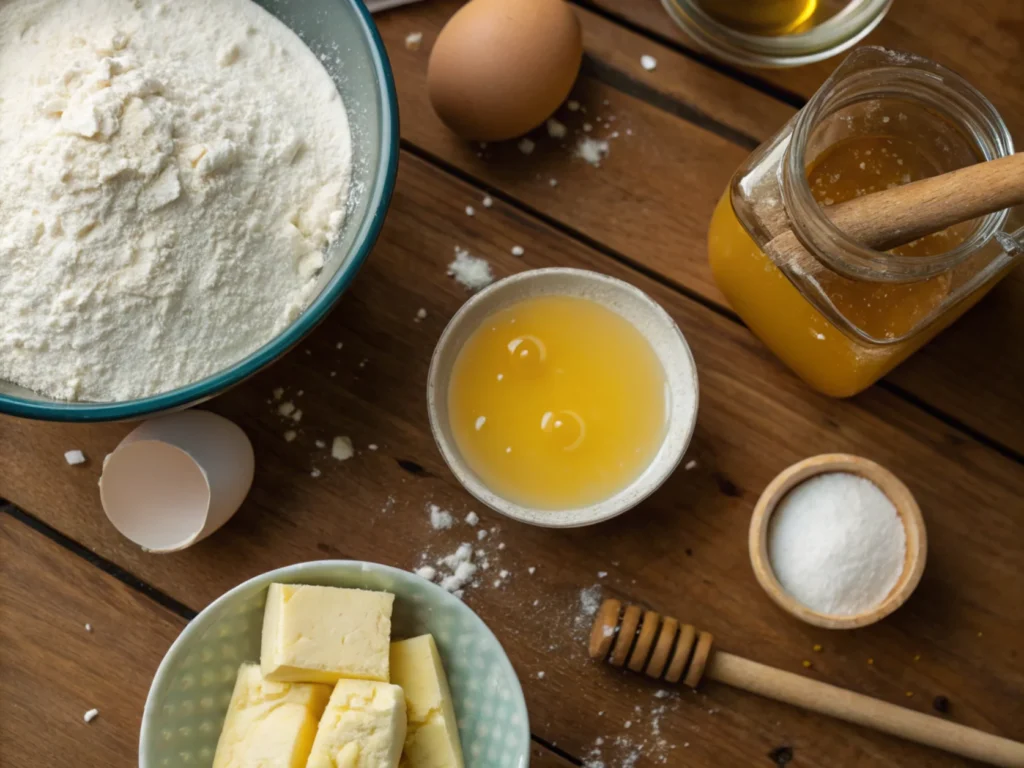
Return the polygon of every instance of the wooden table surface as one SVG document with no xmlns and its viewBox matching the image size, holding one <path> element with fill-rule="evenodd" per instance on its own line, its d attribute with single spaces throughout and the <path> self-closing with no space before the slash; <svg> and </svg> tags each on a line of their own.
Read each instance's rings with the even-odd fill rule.
<svg viewBox="0 0 1024 768">
<path fill-rule="evenodd" d="M 696 53 L 654 0 L 580 0 L 587 58 L 574 94 L 587 111 L 558 113 L 573 132 L 591 121 L 598 136 L 619 131 L 601 168 L 590 167 L 541 131 L 529 159 L 512 145 L 470 146 L 452 137 L 429 110 L 424 85 L 428 51 L 458 2 L 432 0 L 377 17 L 398 80 L 403 142 L 398 184 L 382 237 L 350 292 L 313 335 L 276 365 L 205 406 L 241 424 L 255 445 L 258 476 L 249 498 L 227 527 L 193 549 L 173 555 L 148 555 L 116 534 L 100 510 L 96 484 L 102 460 L 131 425 L 61 425 L 0 418 L 0 764 L 13 767 L 50 765 L 129 766 L 135 761 L 141 710 L 152 674 L 169 644 L 194 613 L 240 581 L 280 565 L 321 558 L 355 558 L 412 569 L 424 552 L 442 555 L 473 535 L 468 524 L 434 532 L 424 507 L 433 502 L 457 514 L 479 513 L 491 562 L 511 572 L 504 585 L 471 588 L 464 599 L 496 631 L 519 673 L 530 709 L 535 767 L 709 765 L 807 765 L 907 766 L 964 764 L 946 755 L 715 685 L 658 698 L 659 685 L 587 661 L 581 589 L 646 604 L 712 630 L 720 648 L 930 714 L 936 696 L 948 697 L 950 720 L 1024 740 L 1024 276 L 1019 269 L 966 317 L 877 386 L 850 401 L 829 400 L 810 391 L 769 354 L 734 317 L 710 278 L 703 239 L 712 207 L 738 163 L 797 109 L 836 65 L 837 59 L 798 70 L 743 72 Z M 432 347 L 467 293 L 445 274 L 456 245 L 488 259 L 498 276 L 551 265 L 592 268 L 630 281 L 657 299 L 684 329 L 698 364 L 701 406 L 687 471 L 681 470 L 640 509 L 602 526 L 572 531 L 541 530 L 507 521 L 474 502 L 448 472 L 429 434 L 423 387 Z M 803 457 L 829 451 L 860 453 L 893 469 L 917 495 L 929 530 L 928 565 L 917 593 L 895 615 L 868 629 L 836 633 L 800 625 L 769 602 L 752 577 L 745 534 L 754 502 L 773 475 Z M 946 3 L 896 0 L 889 16 L 866 41 L 916 51 L 961 71 L 991 98 L 1019 137 L 1024 129 L 1024 5 L 1018 0 Z M 278 416 L 270 392 L 281 386 L 305 413 L 298 426 Z M 358 454 L 340 464 L 315 442 L 350 435 Z M 62 453 L 78 448 L 89 463 L 70 468 Z M 406 50 L 406 34 L 423 32 L 423 48 Z M 642 53 L 659 60 L 652 73 L 639 66 Z M 95 706 L 101 715 L 88 725 L 81 715 Z"/>
</svg>

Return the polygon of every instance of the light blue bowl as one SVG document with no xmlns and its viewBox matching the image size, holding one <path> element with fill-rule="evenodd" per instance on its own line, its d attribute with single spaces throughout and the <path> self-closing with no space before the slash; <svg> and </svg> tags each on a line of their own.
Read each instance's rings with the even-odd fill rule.
<svg viewBox="0 0 1024 768">
<path fill-rule="evenodd" d="M 525 768 L 529 765 L 530 739 L 528 716 L 520 683 L 500 643 L 479 617 L 462 602 L 436 585 L 406 571 L 371 563 L 352 561 L 319 561 L 288 566 L 250 579 L 217 599 L 186 627 L 162 660 L 148 695 L 142 720 L 138 768 L 210 768 L 239 665 L 244 661 L 259 661 L 262 621 L 267 589 L 271 582 L 295 583 L 389 591 L 396 595 L 393 618 L 393 638 L 403 638 L 433 633 L 448 676 L 459 726 L 466 768 Z"/>
<path fill-rule="evenodd" d="M 201 381 L 154 396 L 130 401 L 103 403 L 68 402 L 49 399 L 7 382 L 0 381 L 0 413 L 45 420 L 79 422 L 127 420 L 193 405 L 214 396 L 259 371 L 293 347 L 321 321 L 354 278 L 378 236 L 394 186 L 399 153 L 398 111 L 392 72 L 381 40 L 369 13 L 360 0 L 256 0 L 298 34 L 314 52 L 342 61 L 340 66 L 328 66 L 346 105 L 352 138 L 352 199 L 343 230 L 328 252 L 317 296 L 303 313 L 278 336 L 236 364 Z"/>
</svg>

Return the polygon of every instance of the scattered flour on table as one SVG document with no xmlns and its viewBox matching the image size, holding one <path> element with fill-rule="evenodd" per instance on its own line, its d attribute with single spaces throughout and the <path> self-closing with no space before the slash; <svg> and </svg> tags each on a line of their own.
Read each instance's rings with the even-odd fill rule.
<svg viewBox="0 0 1024 768">
<path fill-rule="evenodd" d="M 0 271 L 0 377 L 54 398 L 70 400 L 123 400 L 150 395 L 199 380 L 248 355 L 291 323 L 313 297 L 326 248 L 341 227 L 348 196 L 351 144 L 346 113 L 335 85 L 313 53 L 288 28 L 249 0 L 8 0 L 0 5 Z"/>
<path fill-rule="evenodd" d="M 449 529 L 454 525 L 455 521 L 451 513 L 446 510 L 441 509 L 438 505 L 431 503 L 426 506 L 430 517 L 431 526 L 435 530 L 444 530 Z"/>
<path fill-rule="evenodd" d="M 332 440 L 331 453 L 332 457 L 339 461 L 344 461 L 354 456 L 354 448 L 351 439 L 345 436 L 337 436 Z"/>
<path fill-rule="evenodd" d="M 471 255 L 468 250 L 455 246 L 455 259 L 448 265 L 448 274 L 452 276 L 462 285 L 472 291 L 480 290 L 493 282 L 494 278 L 490 265 L 486 260 Z"/>
<path fill-rule="evenodd" d="M 608 141 L 586 137 L 581 138 L 576 147 L 576 156 L 584 160 L 595 167 L 600 167 L 601 161 L 610 152 L 610 146 Z"/>
</svg>

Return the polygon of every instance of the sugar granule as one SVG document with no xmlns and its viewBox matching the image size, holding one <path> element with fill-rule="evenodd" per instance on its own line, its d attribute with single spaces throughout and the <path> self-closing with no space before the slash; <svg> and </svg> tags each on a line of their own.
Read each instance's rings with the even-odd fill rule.
<svg viewBox="0 0 1024 768">
<path fill-rule="evenodd" d="M 535 148 L 535 142 L 528 138 L 522 138 L 517 145 L 520 152 L 526 155 L 531 155 Z"/>
<path fill-rule="evenodd" d="M 468 525 L 475 526 L 479 523 L 479 517 L 477 513 L 470 511 L 465 517 L 465 521 Z"/>
<path fill-rule="evenodd" d="M 514 256 L 520 257 L 525 254 L 525 250 L 522 246 L 516 245 L 511 248 L 511 254 Z"/>
<path fill-rule="evenodd" d="M 414 51 L 419 50 L 421 46 L 423 38 L 423 32 L 412 32 L 407 35 L 404 42 L 406 49 Z"/>
<path fill-rule="evenodd" d="M 654 71 L 656 68 L 658 63 L 656 58 L 652 56 L 648 55 L 642 55 L 640 61 L 641 65 L 645 70 L 650 71 Z"/>
<path fill-rule="evenodd" d="M 84 453 L 80 450 L 74 449 L 75 450 L 70 450 L 64 453 L 64 456 L 66 463 L 73 466 L 85 463 L 86 457 Z"/>
</svg>

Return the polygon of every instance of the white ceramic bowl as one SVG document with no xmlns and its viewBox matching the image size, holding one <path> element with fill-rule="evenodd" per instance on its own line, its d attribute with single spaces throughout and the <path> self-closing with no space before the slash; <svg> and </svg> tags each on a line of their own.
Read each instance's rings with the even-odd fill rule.
<svg viewBox="0 0 1024 768">
<path fill-rule="evenodd" d="M 427 399 L 429 417 L 434 438 L 449 467 L 465 488 L 483 504 L 513 519 L 540 526 L 558 528 L 580 527 L 608 520 L 634 507 L 656 490 L 676 468 L 688 447 L 695 426 L 698 402 L 698 385 L 696 367 L 689 347 L 680 329 L 664 309 L 641 290 L 625 282 L 596 272 L 566 268 L 550 268 L 522 272 L 499 281 L 472 297 L 449 322 L 435 349 L 428 376 Z M 629 485 L 609 498 L 589 506 L 560 510 L 540 509 L 523 506 L 496 494 L 472 471 L 458 449 L 450 425 L 447 397 L 451 373 L 457 356 L 472 333 L 493 313 L 528 298 L 545 295 L 572 296 L 596 301 L 621 315 L 635 326 L 651 345 L 662 365 L 666 379 L 666 404 L 667 422 L 664 440 L 649 466 Z"/>
</svg>

